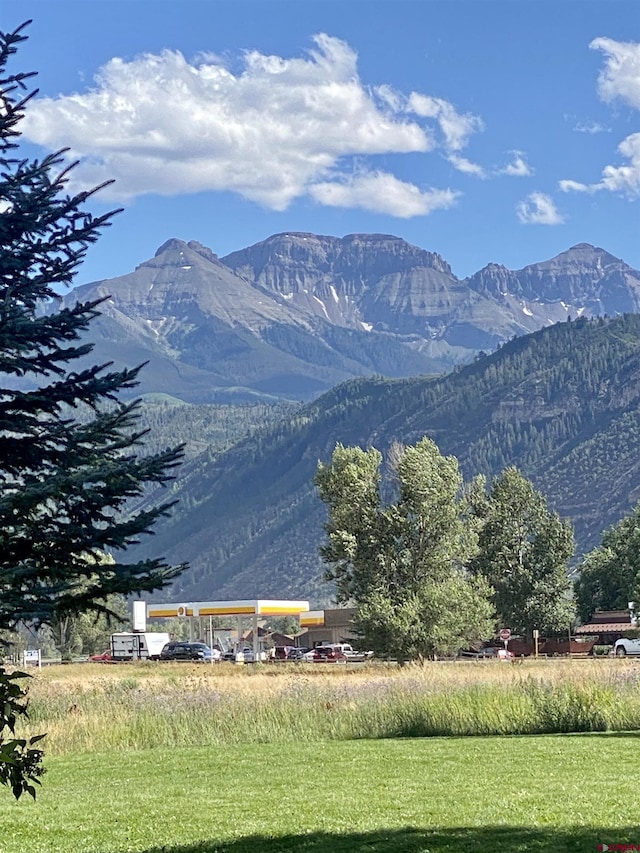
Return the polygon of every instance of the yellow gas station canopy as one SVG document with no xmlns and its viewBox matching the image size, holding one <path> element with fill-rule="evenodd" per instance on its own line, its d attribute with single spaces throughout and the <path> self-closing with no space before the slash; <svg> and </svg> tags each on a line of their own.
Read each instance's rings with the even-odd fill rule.
<svg viewBox="0 0 640 853">
<path fill-rule="evenodd" d="M 156 604 L 147 604 L 147 619 L 191 616 L 195 617 L 208 616 L 261 616 L 298 615 L 309 611 L 309 601 L 269 600 L 238 600 L 232 601 L 191 602 Z"/>
<path fill-rule="evenodd" d="M 300 615 L 300 626 L 309 628 L 314 627 L 324 627 L 325 623 L 325 619 L 324 610 L 318 610 L 314 611 L 308 611 Z"/>
</svg>

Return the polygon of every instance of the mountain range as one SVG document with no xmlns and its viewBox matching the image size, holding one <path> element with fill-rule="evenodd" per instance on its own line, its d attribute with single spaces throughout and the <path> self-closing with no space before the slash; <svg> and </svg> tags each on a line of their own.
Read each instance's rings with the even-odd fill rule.
<svg viewBox="0 0 640 853">
<path fill-rule="evenodd" d="M 337 442 L 387 449 L 394 441 L 412 443 L 429 434 L 444 453 L 457 455 L 465 478 L 481 473 L 490 479 L 508 465 L 516 465 L 548 496 L 550 505 L 575 523 L 579 555 L 598 543 L 602 531 L 629 511 L 640 497 L 640 273 L 600 248 L 582 243 L 549 260 L 513 272 L 495 263 L 460 281 L 441 257 L 388 235 L 360 234 L 340 238 L 288 232 L 220 258 L 202 244 L 170 239 L 130 274 L 77 287 L 63 299 L 68 303 L 106 297 L 87 337 L 96 344 L 90 360 L 130 366 L 147 361 L 137 393 L 165 400 L 154 416 L 168 444 L 187 440 L 191 450 L 171 489 L 179 501 L 173 516 L 133 550 L 133 556 L 164 555 L 174 563 L 190 561 L 190 567 L 165 595 L 174 600 L 265 597 L 308 598 L 317 605 L 331 600 L 318 553 L 325 513 L 312 484 L 318 460 L 327 461 Z M 221 432 L 215 403 L 246 407 Z"/>
<path fill-rule="evenodd" d="M 255 245 L 220 258 L 200 243 L 170 239 L 130 274 L 77 287 L 63 298 L 66 303 L 109 297 L 101 307 L 102 315 L 92 323 L 88 337 L 95 342 L 94 361 L 114 360 L 117 366 L 149 362 L 141 377 L 140 393 L 166 393 L 187 402 L 240 402 L 254 400 L 311 400 L 343 381 L 362 376 L 400 377 L 441 374 L 472 360 L 479 351 L 491 352 L 507 340 L 569 318 L 615 315 L 640 310 L 640 273 L 602 249 L 582 243 L 549 260 L 514 271 L 493 263 L 468 278 L 459 281 L 443 258 L 391 235 L 353 234 L 341 238 L 302 233 L 277 234 Z"/>
</svg>

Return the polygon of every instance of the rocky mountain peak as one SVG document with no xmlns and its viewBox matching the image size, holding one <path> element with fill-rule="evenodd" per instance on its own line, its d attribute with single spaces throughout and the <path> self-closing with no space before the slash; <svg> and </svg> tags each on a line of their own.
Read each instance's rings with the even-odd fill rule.
<svg viewBox="0 0 640 853">
<path fill-rule="evenodd" d="M 342 255 L 351 254 L 360 259 L 366 254 L 374 254 L 382 263 L 385 257 L 393 258 L 397 266 L 402 269 L 410 267 L 420 267 L 437 270 L 447 275 L 453 275 L 450 265 L 439 255 L 421 248 L 409 243 L 402 238 L 385 234 L 363 234 L 358 233 L 347 235 L 342 238 Z"/>
<path fill-rule="evenodd" d="M 218 262 L 218 257 L 210 248 L 205 246 L 197 241 L 193 240 L 188 242 L 188 247 L 206 259 L 212 262 Z"/>
<path fill-rule="evenodd" d="M 589 315 L 607 314 L 614 315 L 640 309 L 640 274 L 622 261 L 604 250 L 587 243 L 580 243 L 546 261 L 530 265 L 517 272 L 524 296 L 542 302 L 561 302 L 580 312 L 587 311 Z"/>
<path fill-rule="evenodd" d="M 170 238 L 162 244 L 155 252 L 154 257 L 158 257 L 168 252 L 181 251 L 187 248 L 187 243 L 177 238 Z"/>
<path fill-rule="evenodd" d="M 141 266 L 149 266 L 157 268 L 179 266 L 185 269 L 194 264 L 201 265 L 203 261 L 208 262 L 204 265 L 215 264 L 220 270 L 224 269 L 225 274 L 229 272 L 220 262 L 217 255 L 208 247 L 195 240 L 187 242 L 177 238 L 170 238 L 161 245 L 156 251 L 153 258 Z"/>
<path fill-rule="evenodd" d="M 562 253 L 557 257 L 562 257 L 563 254 L 576 257 L 579 256 L 585 259 L 590 260 L 600 258 L 608 263 L 620 263 L 620 260 L 602 248 L 594 246 L 588 243 L 579 243 L 572 247 L 564 253 Z"/>
<path fill-rule="evenodd" d="M 496 298 L 501 298 L 508 294 L 520 296 L 522 292 L 521 286 L 516 274 L 503 265 L 495 263 L 489 263 L 481 270 L 466 280 L 466 284 L 473 290 L 481 294 Z"/>
<path fill-rule="evenodd" d="M 221 262 L 243 277 L 260 285 L 284 294 L 305 291 L 313 294 L 317 288 L 331 283 L 338 293 L 355 294 L 371 286 L 387 275 L 401 275 L 415 269 L 433 270 L 453 278 L 450 266 L 438 255 L 412 245 L 401 238 L 383 234 L 350 234 L 340 238 L 301 232 L 287 232 L 272 236 L 252 246 L 221 258 Z"/>
<path fill-rule="evenodd" d="M 524 267 L 520 272 L 524 274 L 534 270 L 539 271 L 548 270 L 561 271 L 569 274 L 577 272 L 581 274 L 585 272 L 589 273 L 595 278 L 600 277 L 602 271 L 611 266 L 618 268 L 622 265 L 625 266 L 623 262 L 603 249 L 587 243 L 580 243 L 548 260 Z"/>
<path fill-rule="evenodd" d="M 150 389 L 169 391 L 187 399 L 214 399 L 217 393 L 270 395 L 306 399 L 349 377 L 368 375 L 402 376 L 442 372 L 470 359 L 480 350 L 489 351 L 510 338 L 571 317 L 640 312 L 640 273 L 600 248 L 582 242 L 551 259 L 515 271 L 493 262 L 462 282 L 440 256 L 392 235 L 355 233 L 337 237 L 301 232 L 284 232 L 221 258 L 201 242 L 171 238 L 131 274 L 83 286 L 82 299 L 111 294 L 103 310 L 104 361 L 112 359 L 114 341 L 123 341 L 123 360 L 162 365 L 162 379 Z M 189 375 L 193 388 L 186 388 L 184 377 Z"/>
</svg>

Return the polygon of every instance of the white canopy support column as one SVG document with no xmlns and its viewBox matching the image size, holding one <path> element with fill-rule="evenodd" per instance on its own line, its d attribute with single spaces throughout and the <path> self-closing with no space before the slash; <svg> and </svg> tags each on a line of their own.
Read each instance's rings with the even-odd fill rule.
<svg viewBox="0 0 640 853">
<path fill-rule="evenodd" d="M 253 615 L 252 636 L 253 634 L 253 658 L 254 662 L 260 661 L 260 646 L 258 632 L 258 614 L 256 610 Z"/>
</svg>

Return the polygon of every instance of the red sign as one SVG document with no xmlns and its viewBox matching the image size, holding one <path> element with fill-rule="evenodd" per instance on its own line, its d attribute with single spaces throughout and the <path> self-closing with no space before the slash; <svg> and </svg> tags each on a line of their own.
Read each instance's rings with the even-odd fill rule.
<svg viewBox="0 0 640 853">
<path fill-rule="evenodd" d="M 511 637 L 511 633 L 510 629 L 509 629 L 503 628 L 505 629 L 501 629 L 499 633 L 500 639 L 504 641 L 508 641 Z"/>
</svg>

